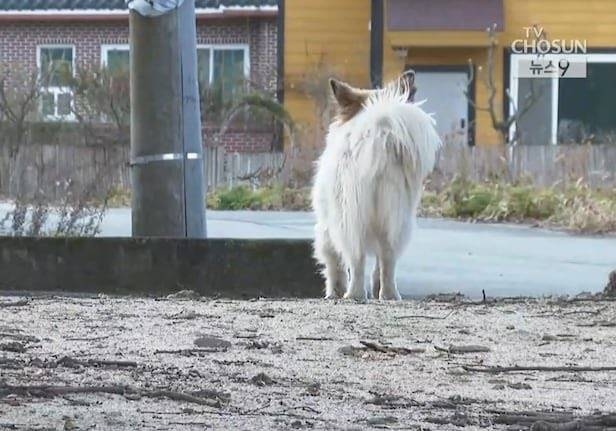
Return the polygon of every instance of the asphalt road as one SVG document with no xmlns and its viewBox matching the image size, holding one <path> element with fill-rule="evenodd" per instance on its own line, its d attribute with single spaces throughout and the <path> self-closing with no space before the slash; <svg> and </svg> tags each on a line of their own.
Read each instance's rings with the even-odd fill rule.
<svg viewBox="0 0 616 431">
<path fill-rule="evenodd" d="M 398 285 L 403 296 L 421 296 L 432 293 L 457 291 L 477 298 L 484 289 L 488 296 L 576 294 L 584 291 L 597 292 L 605 286 L 609 272 L 616 269 L 616 237 L 597 237 L 579 236 L 522 226 L 474 224 L 442 220 L 421 219 L 413 240 L 398 264 Z M 208 211 L 208 236 L 240 238 L 312 238 L 313 217 L 311 213 L 293 212 L 226 212 Z M 110 209 L 102 224 L 102 236 L 130 236 L 130 209 Z M 8 206 L 0 203 L 0 220 Z"/>
<path fill-rule="evenodd" d="M 605 286 L 609 272 L 616 269 L 616 237 L 587 237 L 522 226 L 474 224 L 442 220 L 421 219 L 413 240 L 398 264 L 398 283 L 401 293 L 406 296 L 421 296 L 432 293 L 459 291 L 470 296 L 478 297 L 484 289 L 489 296 L 575 294 L 585 291 L 596 292 Z M 311 213 L 281 212 L 222 212 L 208 211 L 208 237 L 260 238 L 312 238 L 314 218 Z M 103 225 L 103 236 L 130 235 L 130 212 L 127 208 L 110 211 Z"/>
</svg>

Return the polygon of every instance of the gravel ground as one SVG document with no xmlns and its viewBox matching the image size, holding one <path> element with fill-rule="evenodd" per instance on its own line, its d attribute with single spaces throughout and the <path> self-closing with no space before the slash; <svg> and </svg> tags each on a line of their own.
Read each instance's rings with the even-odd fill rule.
<svg viewBox="0 0 616 431">
<path fill-rule="evenodd" d="M 307 300 L 229 301 L 181 296 L 161 299 L 97 297 L 93 298 L 52 296 L 31 298 L 5 297 L 0 300 L 0 429 L 26 430 L 204 430 L 262 430 L 285 429 L 358 430 L 377 428 L 438 430 L 465 429 L 616 429 L 616 404 L 616 303 L 607 300 L 511 299 L 486 304 L 465 302 L 449 296 L 396 303 Z M 515 370 L 488 367 L 555 367 L 559 369 Z"/>
</svg>

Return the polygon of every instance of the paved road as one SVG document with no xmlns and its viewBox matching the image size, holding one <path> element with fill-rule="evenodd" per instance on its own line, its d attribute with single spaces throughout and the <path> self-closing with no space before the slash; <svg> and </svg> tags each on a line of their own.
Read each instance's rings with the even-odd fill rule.
<svg viewBox="0 0 616 431">
<path fill-rule="evenodd" d="M 584 291 L 598 291 L 605 285 L 608 273 L 616 267 L 616 237 L 604 238 L 574 236 L 557 232 L 520 226 L 471 224 L 451 221 L 421 219 L 413 241 L 399 263 L 398 272 L 399 287 L 403 294 L 411 296 L 448 291 L 457 291 L 477 297 L 484 288 L 488 295 L 519 295 L 574 294 Z M 313 217 L 311 213 L 265 212 L 220 212 L 208 211 L 208 236 L 213 237 L 258 238 L 312 238 Z M 130 210 L 112 210 L 104 222 L 103 235 L 130 235 Z"/>
<path fill-rule="evenodd" d="M 586 237 L 520 226 L 471 224 L 451 221 L 421 219 L 413 241 L 399 262 L 398 271 L 399 288 L 405 296 L 425 295 L 431 293 L 459 291 L 474 297 L 480 296 L 482 288 L 490 296 L 519 295 L 573 294 L 585 291 L 599 291 L 605 285 L 608 273 L 616 267 L 616 237 Z M 208 211 L 208 236 L 213 237 L 256 238 L 311 238 L 314 219 L 311 213 L 269 212 L 222 212 Z M 102 236 L 130 236 L 130 209 L 113 209 L 107 214 L 102 227 Z"/>
</svg>

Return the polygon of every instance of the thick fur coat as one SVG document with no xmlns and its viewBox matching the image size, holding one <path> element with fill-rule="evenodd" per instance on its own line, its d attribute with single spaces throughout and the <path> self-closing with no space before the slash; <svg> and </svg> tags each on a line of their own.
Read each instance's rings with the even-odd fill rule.
<svg viewBox="0 0 616 431">
<path fill-rule="evenodd" d="M 395 281 L 395 262 L 410 240 L 422 191 L 422 182 L 434 166 L 437 151 L 442 143 L 434 127 L 434 120 L 421 109 L 420 105 L 409 101 L 414 93 L 413 74 L 395 82 L 380 90 L 358 90 L 336 80 L 329 81 L 338 106 L 338 116 L 330 126 L 324 151 L 318 161 L 312 196 L 313 206 L 316 216 L 315 241 L 315 257 L 324 268 L 326 298 L 351 298 L 364 301 L 369 296 L 364 283 L 364 268 L 367 254 L 377 256 L 372 278 L 372 290 L 374 298 L 387 299 L 401 299 Z"/>
</svg>

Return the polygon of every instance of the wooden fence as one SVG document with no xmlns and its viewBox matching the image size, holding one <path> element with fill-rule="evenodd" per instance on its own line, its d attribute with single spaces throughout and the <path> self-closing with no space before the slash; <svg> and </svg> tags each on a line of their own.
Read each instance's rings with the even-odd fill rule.
<svg viewBox="0 0 616 431">
<path fill-rule="evenodd" d="M 494 177 L 516 180 L 528 178 L 538 185 L 549 186 L 562 182 L 576 181 L 580 178 L 594 187 L 616 186 L 616 145 L 565 145 L 498 147 L 472 147 L 451 145 L 443 148 L 438 159 L 436 175 L 447 179 L 456 174 L 465 175 L 472 179 L 477 180 Z"/>
<path fill-rule="evenodd" d="M 575 181 L 581 178 L 596 187 L 616 186 L 616 146 L 601 145 L 585 146 L 518 146 L 514 148 L 474 148 L 450 146 L 444 148 L 439 155 L 435 178 L 445 182 L 457 173 L 478 180 L 492 175 L 513 180 L 529 176 L 536 184 L 548 186 L 560 182 Z M 48 144 L 26 145 L 20 150 L 13 180 L 9 179 L 9 149 L 0 144 L 0 195 L 27 198 L 41 195 L 52 199 L 61 199 L 66 192 L 65 181 L 70 180 L 80 188 L 88 188 L 100 196 L 112 189 L 128 191 L 130 187 L 129 161 L 129 149 L 127 145 L 72 145 L 67 143 L 56 142 Z M 209 189 L 233 186 L 242 183 L 258 184 L 281 173 L 283 165 L 293 164 L 293 157 L 278 153 L 226 153 L 222 147 L 205 149 L 205 165 Z"/>
</svg>

